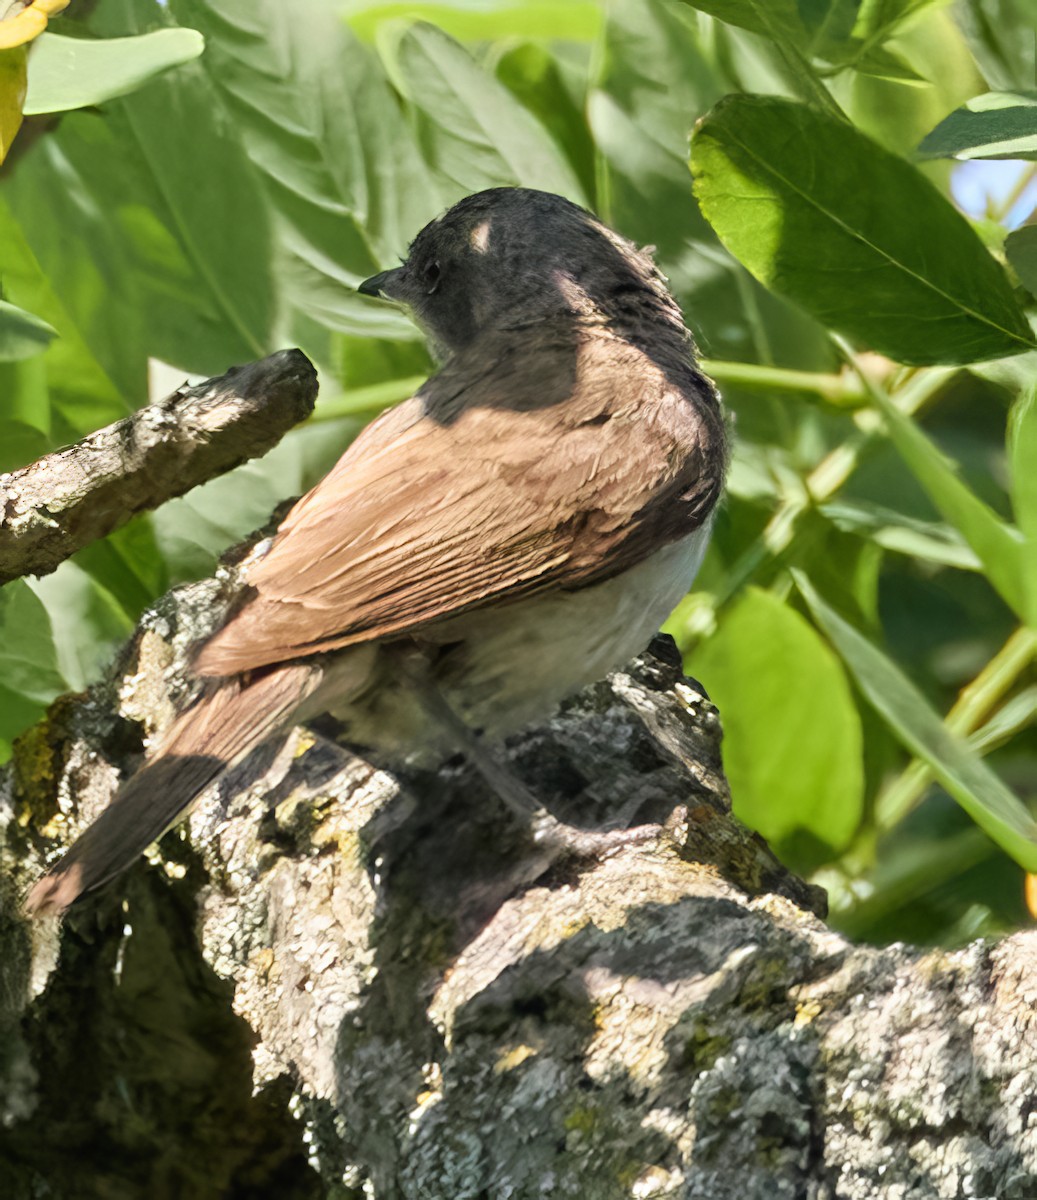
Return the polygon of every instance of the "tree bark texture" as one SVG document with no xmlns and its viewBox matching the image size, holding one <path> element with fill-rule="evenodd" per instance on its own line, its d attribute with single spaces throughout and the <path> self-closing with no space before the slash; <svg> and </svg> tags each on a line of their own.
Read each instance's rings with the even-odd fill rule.
<svg viewBox="0 0 1037 1200">
<path fill-rule="evenodd" d="M 57 922 L 24 923 L 18 901 L 48 856 L 98 809 L 185 692 L 184 649 L 219 620 L 225 589 L 214 580 L 177 590 L 150 612 L 108 679 L 84 695 L 62 699 L 19 744 L 0 784 L 4 862 L 0 933 L 0 1194 L 11 1200 L 33 1197 L 376 1197 L 380 1200 L 615 1200 L 644 1197 L 714 1200 L 912 1200 L 1037 1196 L 1037 943 L 1030 933 L 953 952 L 853 946 L 822 923 L 823 896 L 783 870 L 760 840 L 733 821 L 720 765 L 718 717 L 665 642 L 506 746 L 511 764 L 559 817 L 598 828 L 617 813 L 666 823 L 655 840 L 592 862 L 546 862 L 461 759 L 430 772 L 371 761 L 332 741 L 330 729 L 297 731 L 265 747 L 204 796 L 189 823 L 110 890 Z"/>
<path fill-rule="evenodd" d="M 76 551 L 117 528 L 137 512 L 148 510 L 272 448 L 290 428 L 309 416 L 317 396 L 317 372 L 299 350 L 285 350 L 193 386 L 183 386 L 161 402 L 147 406 L 67 448 L 52 453 L 17 471 L 0 474 L 0 584 L 25 575 L 46 575 Z"/>
</svg>

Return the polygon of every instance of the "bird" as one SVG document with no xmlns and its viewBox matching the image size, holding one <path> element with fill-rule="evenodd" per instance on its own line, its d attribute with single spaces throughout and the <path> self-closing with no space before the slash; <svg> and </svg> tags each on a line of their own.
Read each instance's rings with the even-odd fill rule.
<svg viewBox="0 0 1037 1200">
<path fill-rule="evenodd" d="M 438 368 L 414 395 L 370 422 L 318 485 L 294 504 L 272 536 L 258 543 L 240 567 L 236 596 L 222 625 L 194 649 L 189 668 L 199 682 L 198 696 L 158 737 L 141 768 L 121 785 L 107 807 L 28 893 L 24 908 L 31 915 L 59 914 L 124 871 L 223 773 L 273 735 L 328 713 L 337 720 L 346 743 L 406 755 L 465 753 L 509 805 L 531 820 L 550 818 L 492 753 L 495 741 L 551 713 L 564 697 L 608 674 L 642 651 L 690 586 L 705 550 L 725 478 L 728 436 L 719 393 L 699 365 L 693 338 L 653 258 L 580 206 L 551 192 L 500 186 L 464 197 L 418 232 L 401 264 L 360 283 L 360 294 L 404 308 L 425 335 Z"/>
</svg>

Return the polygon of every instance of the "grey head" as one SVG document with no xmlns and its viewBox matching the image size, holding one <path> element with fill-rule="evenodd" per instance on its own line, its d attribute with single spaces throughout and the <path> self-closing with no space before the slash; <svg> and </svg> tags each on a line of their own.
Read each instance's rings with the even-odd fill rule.
<svg viewBox="0 0 1037 1200">
<path fill-rule="evenodd" d="M 494 188 L 466 197 L 420 231 L 401 266 L 381 273 L 359 285 L 362 293 L 392 300 L 407 307 L 442 358 L 463 350 L 488 330 L 521 327 L 571 316 L 578 319 L 612 323 L 623 328 L 661 323 L 687 337 L 680 314 L 650 256 L 606 227 L 590 213 L 558 195 L 524 188 Z"/>
</svg>

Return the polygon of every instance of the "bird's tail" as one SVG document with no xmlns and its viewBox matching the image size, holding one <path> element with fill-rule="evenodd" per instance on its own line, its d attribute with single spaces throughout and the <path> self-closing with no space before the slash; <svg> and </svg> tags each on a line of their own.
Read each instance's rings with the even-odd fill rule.
<svg viewBox="0 0 1037 1200">
<path fill-rule="evenodd" d="M 32 887 L 25 904 L 26 912 L 36 916 L 60 913 L 87 892 L 99 888 L 129 867 L 154 840 L 185 814 L 201 791 L 224 771 L 289 722 L 304 699 L 312 693 L 321 680 L 321 670 L 313 666 L 294 665 L 275 668 L 245 683 L 239 678 L 215 681 L 193 706 L 175 719 L 152 754 L 151 760 L 125 782 L 99 817 L 84 831 L 60 861 Z"/>
</svg>

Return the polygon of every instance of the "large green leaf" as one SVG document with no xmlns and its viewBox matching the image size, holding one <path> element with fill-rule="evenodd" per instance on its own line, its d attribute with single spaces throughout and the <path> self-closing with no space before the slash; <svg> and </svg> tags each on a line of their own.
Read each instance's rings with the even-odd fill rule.
<svg viewBox="0 0 1037 1200">
<path fill-rule="evenodd" d="M 891 438 L 912 472 L 949 524 L 956 528 L 982 562 L 990 581 L 1009 605 L 1021 616 L 1026 612 L 1025 589 L 1023 580 L 1025 545 L 1018 531 L 1001 520 L 961 479 L 955 466 L 889 398 L 881 389 L 875 389 L 874 398 L 886 419 Z"/>
<path fill-rule="evenodd" d="M 1032 88 L 1037 77 L 1037 43 L 1034 38 L 1034 17 L 1033 0 L 955 0 L 955 17 L 964 32 L 971 50 L 985 79 L 991 88 L 1008 91 L 1018 89 Z"/>
<path fill-rule="evenodd" d="M 461 46 L 431 24 L 419 23 L 406 30 L 395 44 L 383 46 L 394 81 L 419 115 L 419 137 L 434 168 L 457 187 L 453 198 L 491 186 L 515 184 L 558 193 L 585 204 L 586 200 L 578 179 L 556 143 L 534 117 L 503 85 L 481 68 Z"/>
<path fill-rule="evenodd" d="M 41 353 L 58 332 L 46 321 L 6 301 L 0 300 L 0 361 L 8 362 L 21 360 Z"/>
<path fill-rule="evenodd" d="M 923 139 L 918 148 L 918 156 L 924 159 L 939 158 L 975 159 L 986 158 L 1037 159 L 1037 94 L 989 92 L 972 99 L 944 119 Z"/>
<path fill-rule="evenodd" d="M 204 49 L 204 40 L 197 32 L 187 29 L 164 29 L 134 37 L 94 40 L 66 37 L 46 32 L 34 41 L 30 50 L 28 88 L 23 111 L 27 114 L 58 112 L 101 103 L 132 91 L 154 76 L 198 57 Z"/>
<path fill-rule="evenodd" d="M 791 101 L 764 96 L 730 96 L 700 121 L 693 136 L 691 162 L 696 195 L 705 215 L 729 250 L 761 281 L 794 300 L 823 322 L 906 364 L 960 363 L 1032 349 L 1034 339 L 1004 274 L 964 218 L 916 169 L 840 120 Z"/>
<path fill-rule="evenodd" d="M 228 110 L 228 118 L 262 177 L 279 217 L 279 242 L 284 255 L 281 277 L 289 302 L 326 327 L 348 333 L 414 339 L 415 329 L 398 311 L 356 294 L 355 284 L 402 253 L 417 231 L 446 205 L 441 184 L 426 167 L 395 95 L 373 54 L 347 31 L 333 0 L 300 0 L 289 7 L 280 0 L 172 0 L 171 9 L 183 23 L 198 28 L 206 38 L 207 52 L 201 61 Z"/>
<path fill-rule="evenodd" d="M 48 702 L 65 689 L 65 681 L 58 668 L 51 626 L 45 607 L 24 580 L 15 580 L 0 588 L 0 686 L 32 703 L 39 704 Z"/>
<path fill-rule="evenodd" d="M 68 113 L 5 183 L 6 198 L 39 265 L 65 307 L 77 316 L 91 350 L 134 408 L 146 401 L 146 359 L 154 356 L 187 370 L 216 375 L 232 363 L 257 358 L 270 349 L 276 296 L 270 269 L 272 249 L 268 212 L 255 175 L 232 129 L 212 119 L 213 93 L 197 67 L 189 66 L 107 106 L 104 117 L 85 112 Z"/>
<path fill-rule="evenodd" d="M 1026 601 L 1027 619 L 1032 628 L 1037 629 L 1037 386 L 1032 385 L 1016 403 L 1012 411 L 1009 428 L 1009 447 L 1011 470 L 1011 494 L 1016 520 L 1026 540 L 1021 556 L 1021 561 Z"/>
<path fill-rule="evenodd" d="M 1037 871 L 1037 823 L 1016 796 L 966 743 L 951 733 L 923 695 L 885 654 L 874 646 L 827 605 L 802 573 L 795 571 L 793 576 L 815 619 L 833 643 L 865 696 L 908 750 L 929 765 L 938 781 L 987 834 L 1028 871 Z"/>
<path fill-rule="evenodd" d="M 691 665 L 717 704 L 724 723 L 724 762 L 737 815 L 769 839 L 781 839 L 805 829 L 834 850 L 842 849 L 855 831 L 861 815 L 863 784 L 861 726 L 845 675 L 837 658 L 802 617 L 771 594 L 752 587 L 722 619 L 718 632 L 696 650 Z"/>
<path fill-rule="evenodd" d="M 4 198 L 0 195 L 0 266 L 5 292 L 14 302 L 38 314 L 61 335 L 52 341 L 43 356 L 51 415 L 61 417 L 65 441 L 100 427 L 125 415 L 130 405 L 92 352 L 89 344 L 102 317 L 95 306 L 82 311 L 66 305 L 56 291 L 56 286 L 63 288 L 85 268 L 83 260 L 68 263 L 61 277 L 52 283 L 29 246 L 22 228 L 14 219 Z M 26 461 L 49 447 L 41 446 L 21 461 Z"/>
</svg>

